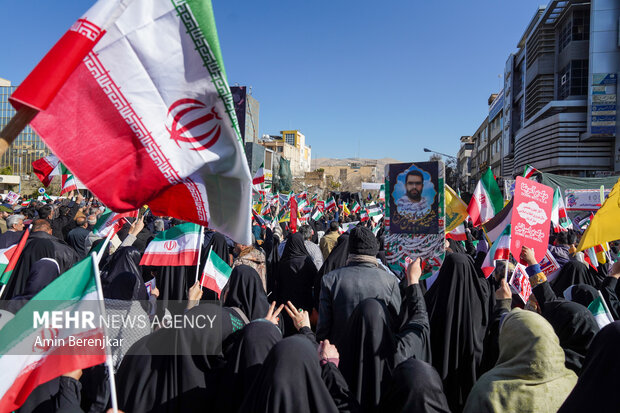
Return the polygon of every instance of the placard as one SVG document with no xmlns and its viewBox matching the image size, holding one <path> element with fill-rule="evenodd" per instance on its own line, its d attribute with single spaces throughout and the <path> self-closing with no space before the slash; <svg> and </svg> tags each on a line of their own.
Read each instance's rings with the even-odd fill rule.
<svg viewBox="0 0 620 413">
<path fill-rule="evenodd" d="M 146 282 L 145 281 L 145 286 L 149 297 L 150 297 L 152 289 L 155 288 L 156 284 L 156 279 L 154 278 L 153 277 L 150 281 Z"/>
<path fill-rule="evenodd" d="M 20 195 L 12 191 L 9 191 L 5 199 L 5 202 L 9 203 L 10 205 L 14 205 L 17 203 L 20 196 Z"/>
<path fill-rule="evenodd" d="M 510 250 L 512 255 L 516 258 L 520 257 L 522 247 L 526 246 L 534 250 L 534 254 L 537 262 L 541 261 L 547 252 L 554 189 L 547 186 L 522 177 L 517 177 L 516 180 L 513 211 L 511 222 L 511 237 Z"/>
<path fill-rule="evenodd" d="M 520 264 L 516 264 L 515 269 L 510 279 L 509 284 L 519 296 L 525 304 L 529 299 L 532 293 L 532 288 L 530 283 L 529 278 L 526 272 L 526 267 Z"/>
<path fill-rule="evenodd" d="M 539 263 L 542 272 L 546 277 L 548 282 L 552 281 L 556 278 L 559 273 L 560 267 L 552 253 L 548 249 L 543 259 Z"/>
</svg>

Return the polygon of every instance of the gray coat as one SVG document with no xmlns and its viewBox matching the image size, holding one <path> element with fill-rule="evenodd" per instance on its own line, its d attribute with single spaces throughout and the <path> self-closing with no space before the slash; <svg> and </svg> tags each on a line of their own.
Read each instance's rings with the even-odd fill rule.
<svg viewBox="0 0 620 413">
<path fill-rule="evenodd" d="M 331 343 L 338 345 L 348 319 L 359 303 L 368 298 L 376 298 L 383 301 L 392 313 L 397 315 L 400 311 L 401 301 L 398 279 L 383 269 L 369 263 L 352 263 L 344 267 L 335 270 L 325 275 L 321 282 L 319 310 L 319 317 L 316 334 L 318 340 L 329 339 Z"/>
</svg>

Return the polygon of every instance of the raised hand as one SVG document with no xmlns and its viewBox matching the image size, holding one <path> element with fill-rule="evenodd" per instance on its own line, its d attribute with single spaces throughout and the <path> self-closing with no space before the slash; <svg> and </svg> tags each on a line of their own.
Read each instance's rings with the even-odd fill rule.
<svg viewBox="0 0 620 413">
<path fill-rule="evenodd" d="M 270 306 L 267 314 L 265 317 L 265 319 L 271 322 L 276 325 L 279 323 L 279 317 L 278 317 L 280 313 L 284 307 L 284 304 L 280 305 L 277 309 L 275 307 L 277 302 L 273 301 Z"/>
<path fill-rule="evenodd" d="M 296 310 L 295 306 L 288 300 L 285 309 L 286 311 L 293 321 L 295 328 L 299 331 L 301 328 L 306 327 L 310 328 L 310 324 L 309 313 L 301 308 L 297 309 Z"/>
</svg>

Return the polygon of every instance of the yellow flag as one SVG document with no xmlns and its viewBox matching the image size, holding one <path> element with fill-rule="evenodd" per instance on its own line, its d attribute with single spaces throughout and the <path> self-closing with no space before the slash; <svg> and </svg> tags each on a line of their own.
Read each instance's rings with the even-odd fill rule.
<svg viewBox="0 0 620 413">
<path fill-rule="evenodd" d="M 445 232 L 447 233 L 453 230 L 465 220 L 468 215 L 467 210 L 467 206 L 454 191 L 454 190 L 447 185 L 445 185 Z"/>
<path fill-rule="evenodd" d="M 260 203 L 255 203 L 257 204 L 253 204 L 253 208 L 257 214 L 260 214 L 261 210 L 261 208 L 262 204 Z"/>
<path fill-rule="evenodd" d="M 290 211 L 287 211 L 283 217 L 279 220 L 279 223 L 288 222 L 290 221 Z"/>
<path fill-rule="evenodd" d="M 344 201 L 343 203 L 343 214 L 346 216 L 350 215 L 351 213 L 347 206 L 347 205 Z"/>
<path fill-rule="evenodd" d="M 620 222 L 620 178 L 611 191 L 608 197 L 600 208 L 593 217 L 591 223 L 587 228 L 577 248 L 579 252 L 608 242 L 620 239 L 620 225 L 617 224 Z"/>
</svg>

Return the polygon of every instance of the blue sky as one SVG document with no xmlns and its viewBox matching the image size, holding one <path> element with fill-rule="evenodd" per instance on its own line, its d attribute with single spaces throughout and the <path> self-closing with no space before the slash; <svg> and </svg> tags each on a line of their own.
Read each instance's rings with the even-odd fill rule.
<svg viewBox="0 0 620 413">
<path fill-rule="evenodd" d="M 312 146 L 313 157 L 359 157 L 374 158 L 390 157 L 405 161 L 428 160 L 423 147 L 454 155 L 458 152 L 460 136 L 472 134 L 488 112 L 487 101 L 490 94 L 499 90 L 505 62 L 517 43 L 542 0 L 461 0 L 439 1 L 389 0 L 381 3 L 365 0 L 308 1 L 240 0 L 212 0 L 229 83 L 253 86 L 253 95 L 260 103 L 259 132 L 273 134 L 285 129 L 300 129 L 306 136 L 306 143 Z M 18 84 L 75 20 L 95 2 L 91 0 L 0 0 L 0 12 L 3 17 L 0 26 L 0 76 Z"/>
</svg>

